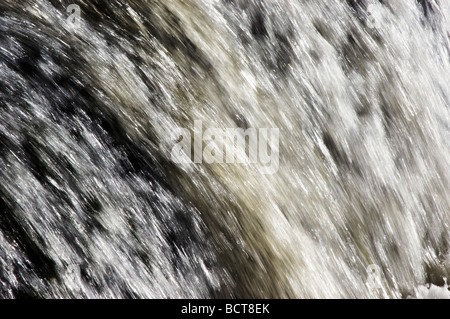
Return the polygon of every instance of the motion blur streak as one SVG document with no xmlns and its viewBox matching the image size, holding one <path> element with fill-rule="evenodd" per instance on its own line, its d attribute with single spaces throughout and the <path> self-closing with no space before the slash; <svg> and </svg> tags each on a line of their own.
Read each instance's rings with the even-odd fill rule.
<svg viewBox="0 0 450 319">
<path fill-rule="evenodd" d="M 367 0 L 293 1 L 201 0 L 177 1 L 135 0 L 1 0 L 0 5 L 0 298 L 200 298 L 204 297 L 261 298 L 392 298 L 448 296 L 446 277 L 450 277 L 450 1 L 427 0 Z M 279 128 L 279 170 L 273 174 L 262 174 L 262 166 L 233 163 L 177 163 L 171 160 L 171 150 L 176 141 L 172 133 L 180 127 L 192 130 L 194 121 L 202 121 L 204 128 Z M 71 25 L 67 9 L 72 3 L 80 7 L 80 23 Z M 379 269 L 377 290 L 367 286 L 368 269 Z"/>
</svg>

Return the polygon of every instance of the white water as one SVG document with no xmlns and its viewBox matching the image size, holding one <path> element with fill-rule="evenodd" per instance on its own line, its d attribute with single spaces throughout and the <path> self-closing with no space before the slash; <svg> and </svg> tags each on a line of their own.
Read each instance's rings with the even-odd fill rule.
<svg viewBox="0 0 450 319">
<path fill-rule="evenodd" d="M 282 297 L 309 298 L 448 297 L 447 287 L 427 289 L 428 284 L 443 285 L 450 272 L 449 240 L 450 193 L 450 63 L 449 56 L 450 4 L 443 1 L 426 17 L 416 1 L 366 1 L 367 9 L 354 10 L 344 1 L 194 1 L 121 1 L 98 7 L 81 5 L 81 28 L 74 30 L 67 25 L 65 7 L 47 2 L 17 4 L 6 0 L 6 13 L 1 16 L 0 76 L 3 90 L 0 130 L 15 146 L 2 142 L 1 170 L 2 200 L 11 214 L 0 235 L 1 297 L 15 297 L 18 290 L 46 297 Z M 171 162 L 172 131 L 179 127 L 193 128 L 194 120 L 200 120 L 208 127 L 225 129 L 238 126 L 280 128 L 280 162 L 277 174 L 263 175 L 260 167 L 231 164 L 205 164 L 179 165 Z M 22 224 L 28 237 L 55 263 L 56 276 L 43 275 L 36 271 L 31 250 L 4 229 Z M 41 49 L 40 62 L 32 61 L 40 71 L 25 75 L 13 67 L 25 54 L 24 39 L 30 39 Z M 27 160 L 23 141 L 30 138 L 42 163 L 51 171 L 38 178 Z M 380 288 L 373 294 L 367 287 L 367 267 L 373 264 L 381 267 Z M 127 156 L 122 149 L 127 145 L 143 157 L 140 169 L 125 172 Z M 117 135 L 99 132 L 95 123 L 104 117 L 118 119 Z M 57 81 L 48 89 L 40 77 L 56 78 L 59 73 L 74 79 L 67 87 Z M 97 199 L 100 207 L 93 217 L 85 211 L 85 197 Z M 74 115 L 57 112 L 69 102 L 80 112 Z M 96 10 L 104 13 L 100 21 L 92 18 Z M 78 93 L 83 86 L 92 100 Z"/>
</svg>

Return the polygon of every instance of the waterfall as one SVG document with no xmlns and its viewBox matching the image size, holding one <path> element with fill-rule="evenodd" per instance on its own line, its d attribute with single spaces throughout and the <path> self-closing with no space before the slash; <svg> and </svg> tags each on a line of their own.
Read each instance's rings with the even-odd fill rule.
<svg viewBox="0 0 450 319">
<path fill-rule="evenodd" d="M 0 4 L 0 298 L 422 298 L 429 295 L 448 298 L 447 281 L 450 270 L 450 2 L 433 0 L 412 1 L 352 0 L 314 1 L 248 0 L 92 0 L 3 0 Z M 184 156 L 182 161 L 173 157 L 175 146 Z M 275 166 L 266 170 L 269 158 Z M 236 139 L 226 138 L 231 131 Z"/>
</svg>

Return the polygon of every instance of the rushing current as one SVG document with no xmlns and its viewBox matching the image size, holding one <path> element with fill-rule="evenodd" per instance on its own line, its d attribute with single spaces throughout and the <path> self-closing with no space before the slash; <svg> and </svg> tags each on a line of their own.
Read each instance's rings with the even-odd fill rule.
<svg viewBox="0 0 450 319">
<path fill-rule="evenodd" d="M 450 274 L 450 0 L 266 0 L 262 1 L 232 0 L 0 0 L 0 298 L 450 298 L 447 279 Z M 266 174 L 261 163 L 175 161 L 171 150 L 180 140 L 179 127 L 193 133 L 190 149 L 182 148 L 187 155 L 203 149 L 205 142 L 194 138 L 195 124 L 200 121 L 205 129 L 279 129 L 278 150 L 271 144 L 269 153 L 278 157 L 276 171 Z M 246 157 L 250 146 L 235 156 Z"/>
</svg>

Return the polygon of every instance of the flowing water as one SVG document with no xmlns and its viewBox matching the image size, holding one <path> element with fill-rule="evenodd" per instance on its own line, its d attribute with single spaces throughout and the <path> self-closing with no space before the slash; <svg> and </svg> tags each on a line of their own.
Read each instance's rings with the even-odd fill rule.
<svg viewBox="0 0 450 319">
<path fill-rule="evenodd" d="M 369 298 L 446 297 L 450 261 L 450 3 L 445 0 L 324 1 L 168 0 L 76 0 L 1 0 L 0 13 L 0 298 L 212 298 Z M 260 164 L 175 162 L 171 156 L 177 127 L 194 131 L 194 121 L 202 121 L 204 128 L 279 128 L 278 171 L 264 175 Z M 70 4 L 78 5 L 80 16 L 70 20 Z M 376 269 L 377 289 L 371 289 L 368 280 Z M 202 148 L 202 141 L 194 140 L 191 148 Z"/>
</svg>

